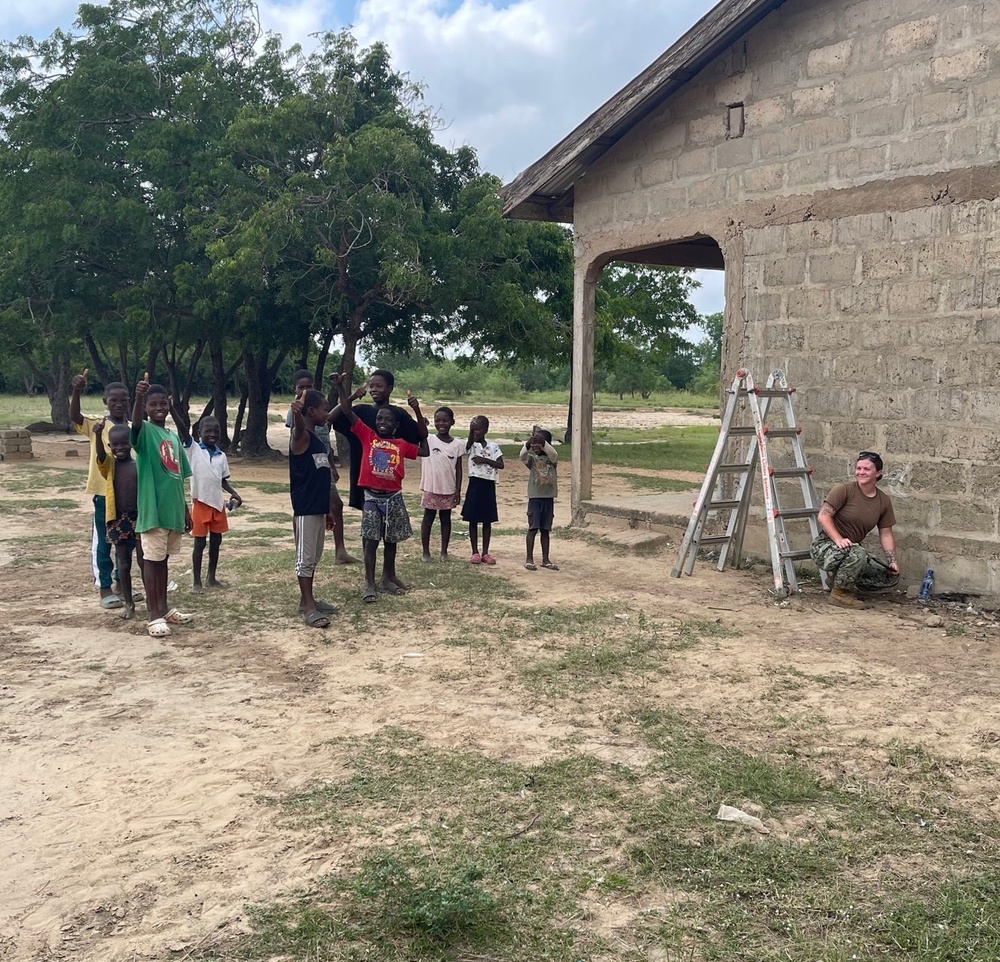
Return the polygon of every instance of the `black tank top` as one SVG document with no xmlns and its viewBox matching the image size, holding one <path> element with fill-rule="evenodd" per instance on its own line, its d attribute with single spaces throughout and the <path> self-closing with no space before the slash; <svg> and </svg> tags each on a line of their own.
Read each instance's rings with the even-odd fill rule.
<svg viewBox="0 0 1000 962">
<path fill-rule="evenodd" d="M 312 431 L 309 431 L 309 448 L 302 454 L 289 453 L 290 490 L 293 513 L 297 515 L 326 515 L 330 509 L 331 476 L 328 455 L 325 447 Z"/>
</svg>

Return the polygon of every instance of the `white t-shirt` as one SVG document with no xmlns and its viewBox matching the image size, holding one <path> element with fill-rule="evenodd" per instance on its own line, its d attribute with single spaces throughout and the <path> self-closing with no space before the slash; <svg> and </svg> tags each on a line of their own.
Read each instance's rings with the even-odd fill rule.
<svg viewBox="0 0 1000 962">
<path fill-rule="evenodd" d="M 429 456 L 421 458 L 421 491 L 441 495 L 450 495 L 456 493 L 456 467 L 465 452 L 465 442 L 455 438 L 448 442 L 443 441 L 435 434 L 428 437 Z"/>
<path fill-rule="evenodd" d="M 230 471 L 226 454 L 217 448 L 213 454 L 200 443 L 189 441 L 185 447 L 192 473 L 190 482 L 192 500 L 196 500 L 210 506 L 218 511 L 222 511 L 224 503 L 222 481 L 229 479 Z"/>
<path fill-rule="evenodd" d="M 502 451 L 499 445 L 494 442 L 487 440 L 483 442 L 474 442 L 468 450 L 469 459 L 468 466 L 468 476 L 490 480 L 496 482 L 499 476 L 497 469 L 489 465 L 477 465 L 473 463 L 473 458 L 479 456 L 485 457 L 494 461 L 502 458 Z"/>
</svg>

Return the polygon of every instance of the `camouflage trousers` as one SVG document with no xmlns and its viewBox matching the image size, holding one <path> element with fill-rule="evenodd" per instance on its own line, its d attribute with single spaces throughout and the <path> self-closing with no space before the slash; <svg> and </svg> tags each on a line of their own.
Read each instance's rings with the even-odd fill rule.
<svg viewBox="0 0 1000 962">
<path fill-rule="evenodd" d="M 836 587 L 850 590 L 875 591 L 894 586 L 900 577 L 882 565 L 871 560 L 867 551 L 863 546 L 856 544 L 847 549 L 839 549 L 825 533 L 818 536 L 810 545 L 810 556 L 817 566 L 832 576 Z"/>
</svg>

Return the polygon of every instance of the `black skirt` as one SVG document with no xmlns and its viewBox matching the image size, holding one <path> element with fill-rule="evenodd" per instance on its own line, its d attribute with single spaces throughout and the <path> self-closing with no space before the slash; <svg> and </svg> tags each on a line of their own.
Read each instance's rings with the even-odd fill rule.
<svg viewBox="0 0 1000 962">
<path fill-rule="evenodd" d="M 492 523 L 498 521 L 498 517 L 496 493 L 496 483 L 490 480 L 474 477 L 469 477 L 461 514 L 462 519 L 471 523 Z"/>
</svg>

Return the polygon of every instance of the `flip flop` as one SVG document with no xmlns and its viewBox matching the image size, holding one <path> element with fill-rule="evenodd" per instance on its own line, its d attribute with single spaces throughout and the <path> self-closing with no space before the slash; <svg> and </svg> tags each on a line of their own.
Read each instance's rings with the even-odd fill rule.
<svg viewBox="0 0 1000 962">
<path fill-rule="evenodd" d="M 526 570 L 533 571 L 537 570 L 536 564 L 532 562 L 527 562 L 523 565 Z"/>
<path fill-rule="evenodd" d="M 377 590 L 392 595 L 400 595 L 405 593 L 405 589 L 402 589 L 393 582 L 385 583 L 380 582 L 377 586 Z"/>
<path fill-rule="evenodd" d="M 555 571 L 559 570 L 558 566 L 551 562 L 541 564 L 542 568 Z"/>
<path fill-rule="evenodd" d="M 164 618 L 159 618 L 148 623 L 147 627 L 147 631 L 150 637 L 159 638 L 168 637 L 171 633 L 170 628 Z"/>
<path fill-rule="evenodd" d="M 314 610 L 304 615 L 304 621 L 310 627 L 322 629 L 330 626 L 330 620 L 318 610 Z"/>
<path fill-rule="evenodd" d="M 323 614 L 332 614 L 337 612 L 337 607 L 330 603 L 318 600 L 315 603 L 315 610 Z"/>
<path fill-rule="evenodd" d="M 124 605 L 124 601 L 118 596 L 114 594 L 111 594 L 104 597 L 100 600 L 101 607 L 106 610 L 121 609 Z"/>
<path fill-rule="evenodd" d="M 175 625 L 180 624 L 186 624 L 191 622 L 195 618 L 193 614 L 182 612 L 175 608 L 168 611 L 164 619 L 166 623 Z"/>
<path fill-rule="evenodd" d="M 362 601 L 369 604 L 377 601 L 377 595 L 376 591 L 370 589 L 366 589 L 362 596 Z"/>
</svg>

